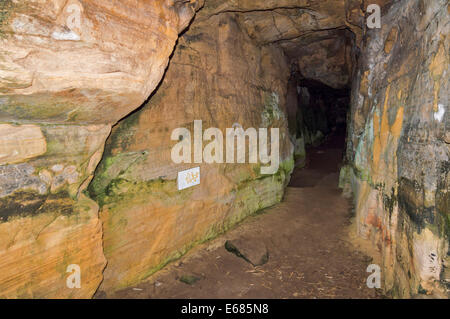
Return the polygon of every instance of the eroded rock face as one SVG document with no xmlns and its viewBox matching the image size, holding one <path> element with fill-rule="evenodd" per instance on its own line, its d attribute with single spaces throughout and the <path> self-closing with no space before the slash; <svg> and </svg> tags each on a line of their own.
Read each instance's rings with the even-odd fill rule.
<svg viewBox="0 0 450 319">
<path fill-rule="evenodd" d="M 2 271 L 0 275 L 0 298 L 88 298 L 92 296 L 102 280 L 102 272 L 106 263 L 101 244 L 102 234 L 101 224 L 98 218 L 98 206 L 91 200 L 84 197 L 79 198 L 76 203 L 67 198 L 56 196 L 47 196 L 34 210 L 33 216 L 18 216 L 0 224 L 0 267 Z M 82 282 L 80 289 L 68 289 L 66 282 L 69 276 L 68 265 L 77 264 L 81 270 Z M 36 196 L 28 198 L 22 197 L 23 201 L 36 200 Z"/>
<path fill-rule="evenodd" d="M 310 79 L 337 89 L 346 89 L 353 78 L 351 119 L 346 166 L 342 172 L 342 183 L 354 191 L 359 233 L 379 246 L 383 253 L 385 286 L 396 296 L 406 297 L 421 292 L 442 294 L 448 273 L 449 152 L 448 121 L 448 6 L 445 0 L 373 0 L 383 6 L 383 27 L 378 30 L 366 30 L 363 10 L 369 1 L 349 0 L 262 0 L 228 1 L 136 0 L 117 1 L 101 0 L 33 0 L 21 1 L 3 0 L 0 9 L 0 297 L 91 297 L 103 280 L 101 290 L 110 291 L 135 284 L 199 242 L 212 237 L 251 214 L 280 201 L 293 166 L 293 153 L 304 158 L 305 134 L 295 135 L 301 128 L 295 110 L 307 95 L 299 80 Z M 182 126 L 192 130 L 193 120 L 203 120 L 203 128 L 216 127 L 223 131 L 237 123 L 245 128 L 280 127 L 280 169 L 273 175 L 261 175 L 261 164 L 175 164 L 171 158 L 171 131 Z M 178 192 L 175 179 L 178 171 L 200 165 L 201 185 Z M 70 290 L 66 285 L 68 265 L 79 265 L 83 279 L 81 289 Z M 162 78 L 179 35 L 203 6 L 189 30 L 181 37 L 164 80 L 145 106 L 132 114 L 155 90 Z M 361 56 L 355 73 L 356 51 Z M 292 75 L 294 65 L 298 74 Z"/>
<path fill-rule="evenodd" d="M 353 85 L 351 119 L 347 156 L 352 166 L 343 169 L 342 174 L 351 184 L 355 195 L 358 229 L 360 234 L 373 240 L 383 253 L 385 287 L 395 296 L 408 297 L 420 292 L 444 297 L 448 278 L 444 266 L 448 266 L 449 210 L 449 145 L 444 141 L 449 125 L 448 107 L 449 77 L 449 10 L 447 1 L 434 0 L 430 1 L 401 1 L 390 3 L 385 8 L 382 29 L 368 30 L 365 36 L 367 42 L 363 48 L 358 73 Z"/>
<path fill-rule="evenodd" d="M 19 1 L 5 0 L 2 6 L 0 33 L 1 48 L 0 53 L 1 78 L 0 83 L 0 121 L 25 121 L 79 123 L 114 123 L 142 104 L 160 81 L 179 33 L 185 28 L 200 5 L 196 0 L 188 2 L 169 0 L 147 1 L 111 1 L 107 0 L 95 1 L 61 0 L 49 1 Z"/>
<path fill-rule="evenodd" d="M 88 298 L 93 295 L 103 278 L 102 272 L 106 264 L 102 244 L 102 229 L 98 214 L 98 205 L 83 194 L 103 153 L 104 145 L 113 124 L 143 103 L 154 89 L 163 75 L 179 33 L 186 28 L 203 1 L 73 1 L 18 1 L 4 0 L 0 4 L 0 148 L 0 297 Z M 69 289 L 66 284 L 67 267 L 72 264 L 80 266 L 82 281 L 81 289 Z"/>
<path fill-rule="evenodd" d="M 334 1 L 324 0 L 320 1 L 302 0 L 266 1 L 221 1 L 211 0 L 203 10 L 205 18 L 225 12 L 236 12 L 242 29 L 246 30 L 250 37 L 260 44 L 279 44 L 291 61 L 297 63 L 304 77 L 320 81 L 336 89 L 349 86 L 352 78 L 353 54 L 352 49 L 355 43 L 361 41 L 361 28 L 363 14 L 359 2 L 353 0 L 341 1 Z"/>
<path fill-rule="evenodd" d="M 350 88 L 353 72 L 354 58 L 354 47 L 355 43 L 354 36 L 349 30 L 333 30 L 326 31 L 316 32 L 312 35 L 291 41 L 282 42 L 281 46 L 298 66 L 302 77 L 318 81 L 335 89 Z"/>
<path fill-rule="evenodd" d="M 103 221 L 105 254 L 108 262 L 102 287 L 105 291 L 118 289 L 138 282 L 187 250 L 192 244 L 214 236 L 251 213 L 278 202 L 293 165 L 293 142 L 297 142 L 287 130 L 287 99 L 296 97 L 297 86 L 293 86 L 293 95 L 287 94 L 291 63 L 299 64 L 306 76 L 323 81 L 337 88 L 348 87 L 352 72 L 352 39 L 343 28 L 354 28 L 347 22 L 345 2 L 331 1 L 244 1 L 238 2 L 209 0 L 205 5 L 187 32 L 180 39 L 162 84 L 145 107 L 124 120 L 114 129 L 106 147 L 105 155 L 89 188 L 91 195 L 103 206 L 101 216 Z M 259 165 L 211 164 L 175 164 L 171 159 L 171 149 L 177 141 L 171 141 L 172 130 L 181 127 L 192 129 L 194 120 L 202 120 L 204 129 L 215 126 L 223 131 L 237 123 L 245 128 L 280 127 L 282 165 L 275 175 L 264 176 L 259 173 Z M 177 171 L 200 165 L 201 184 L 192 189 L 178 191 L 176 187 Z M 311 51 L 316 55 L 308 60 Z"/>
<path fill-rule="evenodd" d="M 48 125 L 42 126 L 28 125 L 6 126 L 6 142 L 2 147 L 11 154 L 17 155 L 7 157 L 11 164 L 5 163 L 0 168 L 0 296 L 4 298 L 20 297 L 35 298 L 88 298 L 95 292 L 102 279 L 102 271 L 106 263 L 101 242 L 102 234 L 101 224 L 98 215 L 98 205 L 81 193 L 87 187 L 96 166 L 101 158 L 104 143 L 111 129 L 108 125 L 77 126 L 73 125 Z M 72 264 L 80 265 L 84 277 L 81 289 L 69 289 L 66 285 L 67 267 Z"/>
<path fill-rule="evenodd" d="M 214 16 L 205 21 L 195 22 L 181 38 L 161 86 L 145 107 L 123 121 L 114 129 L 106 147 L 105 156 L 100 164 L 90 188 L 91 193 L 102 205 L 101 218 L 103 222 L 105 255 L 108 260 L 101 289 L 111 291 L 136 283 L 160 268 L 164 264 L 182 254 L 195 243 L 211 238 L 251 214 L 280 201 L 293 166 L 293 149 L 287 128 L 286 105 L 285 100 L 289 70 L 283 51 L 273 46 L 258 47 L 239 26 L 236 14 L 227 13 Z M 244 128 L 276 127 L 280 129 L 280 155 L 282 162 L 278 171 L 272 175 L 262 175 L 260 171 L 261 164 L 175 164 L 171 158 L 171 149 L 179 140 L 171 141 L 172 130 L 184 126 L 192 131 L 194 120 L 203 120 L 203 130 L 215 126 L 224 133 L 237 122 Z M 192 188 L 178 191 L 176 181 L 178 171 L 200 165 L 201 184 Z"/>
<path fill-rule="evenodd" d="M 44 154 L 47 149 L 46 141 L 39 126 L 31 125 L 15 126 L 4 124 L 0 126 L 0 165 L 10 163 L 21 162 L 29 158 L 32 158 Z"/>
</svg>

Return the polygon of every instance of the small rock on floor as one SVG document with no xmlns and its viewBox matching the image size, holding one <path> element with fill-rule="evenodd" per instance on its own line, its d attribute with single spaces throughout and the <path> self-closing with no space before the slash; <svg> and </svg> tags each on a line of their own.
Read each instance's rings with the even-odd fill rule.
<svg viewBox="0 0 450 319">
<path fill-rule="evenodd" d="M 179 280 L 184 283 L 190 285 L 192 285 L 201 279 L 200 277 L 193 275 L 184 275 L 180 277 Z"/>
<path fill-rule="evenodd" d="M 265 244 L 257 241 L 242 239 L 231 240 L 226 240 L 225 246 L 226 250 L 245 260 L 250 263 L 254 266 L 259 266 L 263 265 L 267 263 L 269 258 L 269 254 L 267 248 Z"/>
</svg>

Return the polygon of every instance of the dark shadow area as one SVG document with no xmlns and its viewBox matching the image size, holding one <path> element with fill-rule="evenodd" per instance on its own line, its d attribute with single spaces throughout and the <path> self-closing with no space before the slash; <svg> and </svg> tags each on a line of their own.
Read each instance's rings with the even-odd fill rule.
<svg viewBox="0 0 450 319">
<path fill-rule="evenodd" d="M 350 102 L 350 88 L 335 89 L 316 80 L 304 78 L 293 64 L 290 82 L 296 85 L 296 109 L 289 112 L 290 133 L 296 137 L 296 168 L 292 176 L 289 186 L 294 187 L 312 187 L 320 182 L 322 178 L 331 173 L 338 173 L 344 154 L 346 136 L 347 118 Z"/>
<path fill-rule="evenodd" d="M 329 174 L 338 173 L 340 169 L 345 149 L 345 134 L 341 134 L 337 131 L 326 137 L 326 140 L 320 145 L 315 147 L 311 146 L 306 149 L 306 160 L 303 167 L 297 167 L 292 174 L 289 186 L 302 188 L 307 187 L 313 187 L 320 183 L 322 179 L 326 177 Z M 336 186 L 338 182 L 336 179 Z"/>
<path fill-rule="evenodd" d="M 326 136 L 333 134 L 341 135 L 345 136 L 347 123 L 347 112 L 349 108 L 350 100 L 350 90 L 346 88 L 342 89 L 334 89 L 318 81 L 307 79 L 297 79 L 298 107 L 296 117 L 296 130 L 297 138 L 303 136 L 305 141 L 305 145 L 317 146 L 324 142 Z"/>
</svg>

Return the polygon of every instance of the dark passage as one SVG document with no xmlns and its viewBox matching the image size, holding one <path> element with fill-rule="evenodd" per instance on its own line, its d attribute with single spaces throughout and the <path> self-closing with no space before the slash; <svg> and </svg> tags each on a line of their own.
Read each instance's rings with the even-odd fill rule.
<svg viewBox="0 0 450 319">
<path fill-rule="evenodd" d="M 292 67 L 289 83 L 290 98 L 288 102 L 289 126 L 290 134 L 295 137 L 295 156 L 297 168 L 291 178 L 289 186 L 294 187 L 311 187 L 317 185 L 325 175 L 339 171 L 343 157 L 345 145 L 347 120 L 350 102 L 350 89 L 346 87 L 338 89 L 333 88 L 319 81 L 303 77 L 295 63 Z"/>
<path fill-rule="evenodd" d="M 335 132 L 341 135 L 345 135 L 346 127 L 346 120 L 348 108 L 350 101 L 350 90 L 346 88 L 342 89 L 334 89 L 318 81 L 306 79 L 298 79 L 299 109 L 297 117 L 297 134 L 305 133 L 298 127 L 303 127 L 309 131 L 314 136 L 319 131 L 325 136 L 333 132 Z"/>
<path fill-rule="evenodd" d="M 307 147 L 306 151 L 307 155 L 304 169 L 295 169 L 291 177 L 291 180 L 289 184 L 290 187 L 312 187 L 318 185 L 324 177 L 330 174 L 338 172 L 341 166 L 345 147 L 345 129 L 336 132 L 327 137 L 325 142 L 319 146 L 315 147 Z"/>
<path fill-rule="evenodd" d="M 343 135 L 334 134 L 321 146 L 309 149 L 305 168 L 296 170 L 282 203 L 272 208 L 267 209 L 214 240 L 198 247 L 178 261 L 149 278 L 148 282 L 120 291 L 114 295 L 97 297 L 130 298 L 379 298 L 379 292 L 366 286 L 367 275 L 366 270 L 372 259 L 355 250 L 349 242 L 347 227 L 350 222 L 350 214 L 351 208 L 348 201 L 341 196 L 341 191 L 337 188 L 338 180 L 338 167 L 342 157 L 343 143 Z M 236 242 L 244 247 L 249 255 L 268 254 L 268 260 L 264 265 L 256 266 L 228 251 L 225 247 L 226 240 Z"/>
</svg>

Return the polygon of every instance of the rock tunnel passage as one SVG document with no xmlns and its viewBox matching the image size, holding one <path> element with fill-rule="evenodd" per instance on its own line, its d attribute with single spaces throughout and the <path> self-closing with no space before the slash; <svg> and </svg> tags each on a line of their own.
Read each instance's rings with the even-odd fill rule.
<svg viewBox="0 0 450 319">
<path fill-rule="evenodd" d="M 111 296 L 100 292 L 95 298 L 227 298 L 278 298 L 382 298 L 381 290 L 369 289 L 366 284 L 367 275 L 367 266 L 373 263 L 372 258 L 358 252 L 351 243 L 347 232 L 350 222 L 350 203 L 341 196 L 341 191 L 337 186 L 345 136 L 332 136 L 323 145 L 308 150 L 308 160 L 305 168 L 295 170 L 282 203 L 261 212 L 256 216 L 250 218 L 218 238 L 202 245 L 173 264 L 148 279 L 145 283 L 119 291 Z M 262 246 L 267 249 L 269 257 L 267 263 L 256 267 L 226 250 L 225 245 L 226 240 L 248 246 L 250 253 Z"/>
<path fill-rule="evenodd" d="M 449 22 L 448 0 L 284 0 L 274 1 L 174 0 L 134 1 L 84 0 L 57 1 L 5 0 L 0 3 L 0 215 L 0 298 L 86 298 L 118 295 L 160 274 L 196 246 L 215 238 L 224 238 L 251 224 L 264 228 L 267 219 L 282 227 L 278 216 L 288 216 L 299 222 L 285 226 L 293 232 L 302 261 L 310 260 L 301 291 L 298 280 L 278 291 L 278 296 L 321 296 L 378 297 L 377 293 L 360 288 L 367 258 L 346 246 L 336 246 L 348 220 L 343 210 L 354 209 L 352 231 L 378 255 L 384 296 L 398 298 L 424 297 L 448 298 L 449 270 L 449 118 L 448 114 Z M 279 132 L 279 168 L 274 174 L 263 174 L 261 156 L 256 163 L 221 162 L 215 148 L 216 161 L 175 162 L 172 155 L 174 145 L 194 140 L 196 120 L 201 120 L 204 128 L 216 128 L 223 132 L 236 125 Z M 178 183 L 179 172 L 199 167 L 200 184 L 181 190 Z M 337 266 L 316 271 L 312 263 L 325 261 L 313 253 L 314 247 L 329 252 Z M 75 289 L 66 283 L 71 269 L 82 271 L 80 288 Z M 369 26 L 371 3 L 380 8 L 380 26 Z M 339 209 L 335 211 L 315 200 L 320 190 Z M 294 264 L 280 255 L 262 267 L 273 267 Z M 329 145 L 344 133 L 343 157 Z M 279 251 L 290 249 L 292 242 L 278 234 Z M 325 275 L 347 280 L 340 292 Z M 304 230 L 311 238 L 304 238 L 291 227 L 305 228 L 301 221 L 314 225 Z M 276 268 L 260 277 L 275 286 Z M 305 213 L 294 213 L 292 202 L 304 201 Z M 239 224 L 272 206 L 271 211 L 234 228 Z M 243 275 L 244 259 L 237 261 L 235 272 Z M 334 273 L 336 267 L 346 264 L 347 274 Z M 322 226 L 333 236 L 320 239 Z M 320 219 L 335 212 L 336 220 Z M 192 289 L 211 279 L 197 280 Z M 249 296 L 266 290 L 248 290 Z M 174 134 L 179 129 L 193 136 Z M 305 288 L 306 281 L 317 288 Z"/>
</svg>

